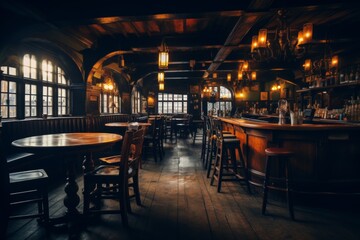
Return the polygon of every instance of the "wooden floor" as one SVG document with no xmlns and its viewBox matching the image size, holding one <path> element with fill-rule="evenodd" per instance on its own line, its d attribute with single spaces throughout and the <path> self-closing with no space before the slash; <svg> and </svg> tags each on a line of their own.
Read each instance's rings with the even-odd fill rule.
<svg viewBox="0 0 360 240">
<path fill-rule="evenodd" d="M 355 200 L 344 197 L 337 199 L 333 197 L 321 198 L 309 195 L 306 199 L 295 198 L 295 213 L 296 221 L 290 221 L 284 202 L 272 199 L 268 207 L 268 216 L 261 215 L 261 193 L 257 192 L 248 195 L 245 187 L 235 182 L 224 183 L 221 194 L 216 192 L 216 187 L 210 185 L 200 160 L 201 145 L 199 141 L 192 145 L 190 139 L 183 139 L 174 144 L 166 143 L 166 154 L 163 161 L 156 163 L 150 158 L 144 162 L 141 174 L 141 195 L 143 206 L 139 207 L 132 203 L 133 214 L 129 215 L 129 230 L 122 227 L 120 215 L 107 215 L 86 219 L 83 223 L 62 227 L 46 229 L 38 224 L 36 220 L 11 220 L 8 229 L 8 239 L 143 239 L 304 239 L 308 240 L 315 239 L 360 239 L 360 228 L 359 207 L 351 210 L 350 206 L 354 206 L 354 201 L 359 204 L 359 199 Z M 50 191 L 50 209 L 52 217 L 63 213 L 63 185 Z M 82 180 L 80 175 L 77 182 L 82 189 Z M 82 211 L 82 198 L 78 209 Z"/>
</svg>

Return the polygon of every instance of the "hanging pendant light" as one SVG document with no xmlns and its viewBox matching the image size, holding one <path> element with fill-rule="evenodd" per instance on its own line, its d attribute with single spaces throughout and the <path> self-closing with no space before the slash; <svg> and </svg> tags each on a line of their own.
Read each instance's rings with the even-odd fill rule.
<svg viewBox="0 0 360 240">
<path fill-rule="evenodd" d="M 159 90 L 162 91 L 164 90 L 164 82 L 159 82 Z"/>
<path fill-rule="evenodd" d="M 158 74 L 157 78 L 159 83 L 161 82 L 165 82 L 164 81 L 165 76 L 163 71 L 159 71 L 161 72 L 158 72 Z"/>
<path fill-rule="evenodd" d="M 168 68 L 169 60 L 169 51 L 167 46 L 164 40 L 163 40 L 160 47 L 159 54 L 158 65 L 159 69 L 166 69 Z"/>
</svg>

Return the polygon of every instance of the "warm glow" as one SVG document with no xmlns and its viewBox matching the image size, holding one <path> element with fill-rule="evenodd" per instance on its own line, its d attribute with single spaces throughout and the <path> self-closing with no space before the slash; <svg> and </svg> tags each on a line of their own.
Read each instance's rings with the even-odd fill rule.
<svg viewBox="0 0 360 240">
<path fill-rule="evenodd" d="M 310 42 L 312 40 L 313 28 L 313 24 L 311 23 L 307 23 L 303 25 L 303 35 L 304 39 L 303 42 L 306 43 Z"/>
<path fill-rule="evenodd" d="M 168 68 L 169 58 L 169 53 L 166 51 L 160 51 L 159 54 L 159 58 L 158 67 L 161 69 L 166 69 Z"/>
<path fill-rule="evenodd" d="M 258 47 L 258 36 L 256 35 L 252 37 L 251 52 L 254 52 L 254 49 Z"/>
<path fill-rule="evenodd" d="M 272 91 L 279 91 L 281 89 L 281 85 L 279 84 L 274 84 L 271 88 Z"/>
<path fill-rule="evenodd" d="M 252 72 L 251 74 L 251 78 L 252 80 L 256 80 L 256 72 Z"/>
<path fill-rule="evenodd" d="M 311 70 L 311 60 L 310 59 L 306 59 L 304 65 L 304 70 L 308 71 Z"/>
<path fill-rule="evenodd" d="M 212 75 L 214 80 L 215 79 L 217 78 L 217 73 L 214 72 Z"/>
<path fill-rule="evenodd" d="M 248 62 L 246 60 L 243 64 L 242 69 L 243 71 L 247 71 L 249 66 Z"/>
<path fill-rule="evenodd" d="M 164 72 L 158 72 L 158 82 L 163 82 L 164 80 Z"/>
<path fill-rule="evenodd" d="M 239 71 L 238 74 L 238 79 L 239 81 L 242 80 L 243 76 L 243 72 L 241 71 Z"/>
<path fill-rule="evenodd" d="M 164 82 L 160 82 L 159 85 L 159 90 L 162 91 L 164 90 Z"/>
<path fill-rule="evenodd" d="M 235 97 L 238 99 L 241 99 L 245 97 L 245 95 L 241 89 L 240 91 L 236 93 Z"/>
<path fill-rule="evenodd" d="M 258 35 L 258 46 L 261 47 L 266 47 L 267 35 L 267 29 L 260 29 Z"/>
<path fill-rule="evenodd" d="M 111 91 L 114 90 L 115 86 L 114 88 L 114 82 L 112 78 L 110 77 L 106 77 L 103 84 L 102 85 L 103 90 L 107 91 Z"/>
<path fill-rule="evenodd" d="M 299 31 L 298 34 L 298 45 L 302 44 L 304 42 L 303 31 Z"/>
<path fill-rule="evenodd" d="M 331 67 L 335 67 L 334 68 L 338 67 L 338 63 L 339 59 L 338 61 L 338 56 L 336 55 L 332 57 L 331 62 Z"/>
<path fill-rule="evenodd" d="M 227 76 L 227 81 L 231 81 L 231 73 L 228 73 Z"/>
</svg>

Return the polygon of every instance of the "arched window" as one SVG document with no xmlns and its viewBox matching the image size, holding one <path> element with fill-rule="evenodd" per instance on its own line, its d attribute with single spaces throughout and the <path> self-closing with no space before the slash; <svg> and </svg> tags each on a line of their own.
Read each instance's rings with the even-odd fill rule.
<svg viewBox="0 0 360 240">
<path fill-rule="evenodd" d="M 25 54 L 23 58 L 23 76 L 24 78 L 37 79 L 37 61 L 35 55 Z"/>
<path fill-rule="evenodd" d="M 121 111 L 121 98 L 118 92 L 109 92 L 103 91 L 101 94 L 100 99 L 101 97 L 100 108 L 100 113 L 120 113 Z"/>
<path fill-rule="evenodd" d="M 70 108 L 69 104 L 70 100 L 69 88 L 69 81 L 61 67 L 57 64 L 55 60 L 50 60 L 41 56 L 26 53 L 18 62 L 22 65 L 14 66 L 1 66 L 1 70 L 3 71 L 3 79 L 1 79 L 1 97 L 0 101 L 3 118 L 39 117 L 43 114 L 47 114 L 50 116 L 58 116 L 70 114 Z M 17 89 L 24 89 L 24 98 L 17 96 Z M 24 106 L 24 108 L 20 110 L 20 106 Z M 22 67 L 22 71 L 18 70 Z"/>
<path fill-rule="evenodd" d="M 210 87 L 208 88 L 212 90 L 211 91 L 215 92 L 219 97 L 216 102 L 208 102 L 207 107 L 208 111 L 212 111 L 213 114 L 222 115 L 226 114 L 230 114 L 230 112 L 232 108 L 232 101 L 233 97 L 231 91 L 225 87 L 223 86 L 217 86 L 215 87 Z"/>
</svg>

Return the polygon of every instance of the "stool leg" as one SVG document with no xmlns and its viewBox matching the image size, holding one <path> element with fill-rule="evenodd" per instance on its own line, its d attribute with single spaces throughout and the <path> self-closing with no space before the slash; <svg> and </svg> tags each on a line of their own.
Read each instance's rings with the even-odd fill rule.
<svg viewBox="0 0 360 240">
<path fill-rule="evenodd" d="M 211 139 L 211 142 L 208 153 L 210 154 L 208 154 L 207 165 L 207 178 L 211 177 L 210 176 L 211 169 L 214 155 L 216 154 L 216 144 L 215 139 Z"/>
<path fill-rule="evenodd" d="M 244 171 L 244 177 L 245 179 L 248 192 L 249 193 L 251 193 L 251 190 L 249 180 L 249 176 L 248 171 L 247 164 L 245 164 L 245 162 L 244 158 L 242 154 L 241 148 L 240 146 L 236 149 L 238 149 L 238 151 L 240 158 L 240 163 L 242 164 Z"/>
<path fill-rule="evenodd" d="M 221 193 L 222 180 L 223 174 L 224 162 L 228 163 L 227 162 L 227 159 L 228 157 L 226 153 L 227 150 L 224 152 L 222 144 L 220 146 L 219 153 L 216 153 L 219 155 L 218 168 L 219 168 L 218 173 L 218 179 L 217 192 Z M 217 164 L 213 167 L 216 169 Z"/>
<path fill-rule="evenodd" d="M 265 165 L 265 176 L 263 186 L 263 199 L 262 210 L 262 214 L 265 215 L 267 201 L 268 191 L 269 172 L 269 158 L 267 155 Z"/>
<path fill-rule="evenodd" d="M 296 219 L 294 218 L 293 201 L 292 195 L 291 182 L 291 175 L 289 169 L 289 162 L 287 161 L 285 161 L 285 165 L 286 183 L 287 201 L 289 213 L 292 220 Z"/>
<path fill-rule="evenodd" d="M 222 152 L 220 144 L 218 146 L 217 144 L 215 151 L 215 158 L 213 172 L 211 176 L 210 186 L 211 184 L 212 186 L 215 179 L 215 177 L 219 178 L 219 174 L 218 170 L 219 168 L 216 166 L 220 166 L 221 156 Z M 211 163 L 210 161 L 208 171 L 210 172 L 211 167 Z"/>
</svg>

